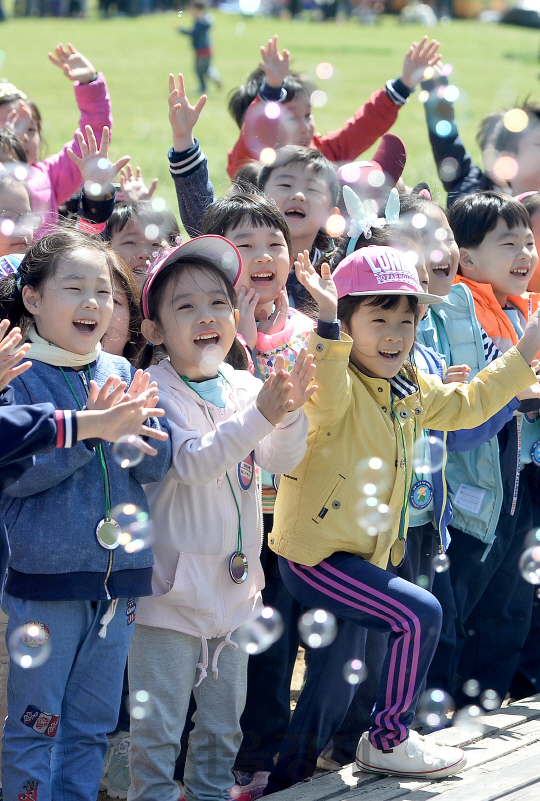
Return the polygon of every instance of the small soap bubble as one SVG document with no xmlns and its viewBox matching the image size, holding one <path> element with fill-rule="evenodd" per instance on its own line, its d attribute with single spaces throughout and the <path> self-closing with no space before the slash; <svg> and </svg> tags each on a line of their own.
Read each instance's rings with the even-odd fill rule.
<svg viewBox="0 0 540 801">
<path fill-rule="evenodd" d="M 5 236 L 11 236 L 15 228 L 15 224 L 13 220 L 9 219 L 6 219 L 1 222 L 0 229 L 1 233 Z"/>
<path fill-rule="evenodd" d="M 270 147 L 266 147 L 261 151 L 260 156 L 260 160 L 263 164 L 268 165 L 272 164 L 276 158 L 276 153 L 274 149 Z"/>
<path fill-rule="evenodd" d="M 517 133 L 522 132 L 528 126 L 529 120 L 527 113 L 523 110 L 518 108 L 514 108 L 506 112 L 503 117 L 503 124 L 510 132 Z"/>
<path fill-rule="evenodd" d="M 407 250 L 404 255 L 404 258 L 408 266 L 412 268 L 416 268 L 420 257 L 418 253 L 412 250 Z"/>
<path fill-rule="evenodd" d="M 357 476 L 357 486 L 362 496 L 373 496 L 378 494 L 382 494 L 389 497 L 392 484 L 392 474 L 388 465 L 378 457 L 372 456 L 359 462 L 355 472 Z"/>
<path fill-rule="evenodd" d="M 480 686 L 478 681 L 474 679 L 470 679 L 465 682 L 462 687 L 463 692 L 468 696 L 472 698 L 477 697 L 480 692 Z"/>
<path fill-rule="evenodd" d="M 32 621 L 16 628 L 11 634 L 8 641 L 8 649 L 11 660 L 25 669 L 34 668 L 38 667 L 46 662 L 51 653 L 51 646 L 49 630 L 43 623 Z"/>
<path fill-rule="evenodd" d="M 216 375 L 218 367 L 223 361 L 226 355 L 222 347 L 218 344 L 204 346 L 203 356 L 199 365 L 201 372 L 208 377 L 212 377 Z"/>
<path fill-rule="evenodd" d="M 327 100 L 327 96 L 325 92 L 321 90 L 315 90 L 311 95 L 311 103 L 313 107 L 318 108 L 322 107 L 326 104 Z"/>
<path fill-rule="evenodd" d="M 525 539 L 524 544 L 525 548 L 532 548 L 536 546 L 536 545 L 540 545 L 540 529 L 538 528 L 536 529 L 532 529 L 527 535 Z"/>
<path fill-rule="evenodd" d="M 375 169 L 371 171 L 368 175 L 368 183 L 373 187 L 377 188 L 383 185 L 385 181 L 385 176 L 383 171 Z"/>
<path fill-rule="evenodd" d="M 240 11 L 245 14 L 255 14 L 259 9 L 261 4 L 261 0 L 239 0 Z"/>
<path fill-rule="evenodd" d="M 340 214 L 333 214 L 328 217 L 326 224 L 326 229 L 330 237 L 338 237 L 342 235 L 346 227 L 346 221 L 344 217 Z"/>
<path fill-rule="evenodd" d="M 6 57 L 6 55 L 4 51 L 2 50 L 0 50 L 0 63 L 2 63 L 5 61 Z"/>
<path fill-rule="evenodd" d="M 359 500 L 357 504 L 357 521 L 359 526 L 364 532 L 370 536 L 377 536 L 383 531 L 387 531 L 391 525 L 389 521 L 389 506 L 381 501 L 377 496 L 369 496 Z"/>
<path fill-rule="evenodd" d="M 130 695 L 130 715 L 136 720 L 141 720 L 150 716 L 153 711 L 153 704 L 149 693 L 145 690 L 137 690 L 135 693 Z"/>
<path fill-rule="evenodd" d="M 108 158 L 103 158 L 103 157 L 98 160 L 97 165 L 99 169 L 103 170 L 107 170 L 110 166 L 110 162 Z"/>
<path fill-rule="evenodd" d="M 449 722 L 449 714 L 454 711 L 454 707 L 453 698 L 441 689 L 432 688 L 425 691 L 421 696 L 418 704 L 417 715 L 420 720 L 427 725 L 434 728 L 445 728 Z"/>
<path fill-rule="evenodd" d="M 440 228 L 435 231 L 434 235 L 436 240 L 441 242 L 446 240 L 448 236 L 447 232 L 444 228 Z"/>
<path fill-rule="evenodd" d="M 332 77 L 334 70 L 333 66 L 327 62 L 322 62 L 317 66 L 316 71 L 317 76 L 321 79 L 324 80 L 330 79 Z"/>
<path fill-rule="evenodd" d="M 451 74 L 453 70 L 453 66 L 451 64 L 447 63 L 448 64 L 443 65 L 441 72 L 442 72 L 442 75 L 447 77 Z"/>
<path fill-rule="evenodd" d="M 413 468 L 419 479 L 426 475 L 437 472 L 442 468 L 444 462 L 446 449 L 442 440 L 430 434 L 424 434 L 415 443 L 413 454 Z"/>
<path fill-rule="evenodd" d="M 259 610 L 257 616 L 236 629 L 234 633 L 234 639 L 243 650 L 250 654 L 258 654 L 264 652 L 274 644 L 283 634 L 284 626 L 282 617 L 278 610 L 266 606 Z"/>
<path fill-rule="evenodd" d="M 492 168 L 495 175 L 498 180 L 507 181 L 511 181 L 517 174 L 519 167 L 516 159 L 510 156 L 500 156 L 494 163 Z"/>
<path fill-rule="evenodd" d="M 149 241 L 154 241 L 158 239 L 159 233 L 159 227 L 153 223 L 146 226 L 145 231 L 145 238 Z"/>
<path fill-rule="evenodd" d="M 352 162 L 354 163 L 349 163 L 340 168 L 339 172 L 340 176 L 344 182 L 349 183 L 355 183 L 359 180 L 361 173 L 361 168 L 359 164 Z"/>
<path fill-rule="evenodd" d="M 435 125 L 435 130 L 438 136 L 444 138 L 450 135 L 452 130 L 452 124 L 447 120 L 441 120 Z"/>
<path fill-rule="evenodd" d="M 281 108 L 279 103 L 275 102 L 267 102 L 264 108 L 265 116 L 269 119 L 273 120 L 278 118 L 281 113 Z"/>
<path fill-rule="evenodd" d="M 28 173 L 27 168 L 21 165 L 17 165 L 19 166 L 16 166 L 13 173 L 15 178 L 22 181 L 26 179 L 28 175 Z"/>
<path fill-rule="evenodd" d="M 449 85 L 445 87 L 443 95 L 444 99 L 449 102 L 455 102 L 458 98 L 460 93 L 458 87 L 453 85 Z"/>
<path fill-rule="evenodd" d="M 449 181 L 453 180 L 456 176 L 458 168 L 458 164 L 457 160 L 452 157 L 446 157 L 441 163 L 439 170 L 440 176 L 442 180 Z"/>
<path fill-rule="evenodd" d="M 435 72 L 433 68 L 433 67 L 428 66 L 424 71 L 423 79 L 425 80 L 429 80 L 434 77 Z"/>
<path fill-rule="evenodd" d="M 227 252 L 222 255 L 221 260 L 222 267 L 226 271 L 230 269 L 235 263 L 235 258 L 233 254 L 229 252 Z"/>
<path fill-rule="evenodd" d="M 463 708 L 456 712 L 453 718 L 453 725 L 458 728 L 464 733 L 469 736 L 477 736 L 482 734 L 486 731 L 487 727 L 483 717 L 483 711 L 478 705 L 471 705 Z"/>
<path fill-rule="evenodd" d="M 540 546 L 535 546 L 526 549 L 522 554 L 519 561 L 519 569 L 523 578 L 529 583 L 535 585 L 540 585 Z"/>
<path fill-rule="evenodd" d="M 499 696 L 496 691 L 491 689 L 487 689 L 482 693 L 480 697 L 480 701 L 482 705 L 485 709 L 489 711 L 497 709 L 501 706 L 501 700 Z"/>
<path fill-rule="evenodd" d="M 367 668 L 364 662 L 359 659 L 352 659 L 345 664 L 343 670 L 343 676 L 348 683 L 352 685 L 357 685 L 363 682 L 367 676 Z"/>
<path fill-rule="evenodd" d="M 298 621 L 298 626 L 301 638 L 303 642 L 313 648 L 327 647 L 334 640 L 337 634 L 337 625 L 335 616 L 323 609 L 311 609 L 303 614 Z"/>
<path fill-rule="evenodd" d="M 235 31 L 235 35 L 238 36 L 243 36 L 245 32 L 246 28 L 246 27 L 245 23 L 241 22 L 239 22 L 236 26 Z"/>
<path fill-rule="evenodd" d="M 417 579 L 416 584 L 422 588 L 424 589 L 428 589 L 429 585 L 429 580 L 428 576 L 421 574 L 420 574 Z"/>
<path fill-rule="evenodd" d="M 165 210 L 167 205 L 165 199 L 161 197 L 155 197 L 151 200 L 152 208 L 155 212 L 161 212 Z"/>
<path fill-rule="evenodd" d="M 440 573 L 444 572 L 448 570 L 450 566 L 450 559 L 445 553 L 441 553 L 436 555 L 433 559 L 433 568 L 436 573 Z"/>
<path fill-rule="evenodd" d="M 434 263 L 438 263 L 443 261 L 444 257 L 444 255 L 441 250 L 437 249 L 435 249 L 431 252 L 430 257 L 432 262 Z"/>
<path fill-rule="evenodd" d="M 426 90 L 421 90 L 418 96 L 418 99 L 420 103 L 424 104 L 428 101 L 429 97 L 429 92 Z"/>
<path fill-rule="evenodd" d="M 113 455 L 116 462 L 123 468 L 129 468 L 138 465 L 144 457 L 144 453 L 142 449 L 143 444 L 143 440 L 139 437 L 135 435 L 125 435 L 118 439 L 113 445 Z"/>
<path fill-rule="evenodd" d="M 93 196 L 98 196 L 100 195 L 102 191 L 102 187 L 99 183 L 93 182 L 92 184 L 91 182 L 89 189 L 89 193 Z"/>
<path fill-rule="evenodd" d="M 421 213 L 418 213 L 412 216 L 412 224 L 415 228 L 420 229 L 424 228 L 427 223 L 427 219 L 425 215 Z"/>
<path fill-rule="evenodd" d="M 118 505 L 111 510 L 111 516 L 120 526 L 121 532 L 118 537 L 118 543 L 123 546 L 126 553 L 133 553 L 144 549 L 148 547 L 152 544 L 154 537 L 153 525 L 148 513 L 130 502 Z"/>
</svg>

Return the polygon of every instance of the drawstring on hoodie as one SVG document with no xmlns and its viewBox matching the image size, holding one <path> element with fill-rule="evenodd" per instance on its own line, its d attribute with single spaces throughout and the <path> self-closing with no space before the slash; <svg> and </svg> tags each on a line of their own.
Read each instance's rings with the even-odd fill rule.
<svg viewBox="0 0 540 801">
<path fill-rule="evenodd" d="M 98 633 L 99 637 L 104 638 L 106 637 L 108 624 L 111 622 L 115 615 L 119 599 L 117 598 L 112 600 L 106 612 L 102 617 L 100 621 L 102 625 Z"/>
<path fill-rule="evenodd" d="M 237 643 L 231 640 L 231 630 L 226 635 L 224 640 L 217 646 L 213 656 L 211 669 L 215 680 L 218 680 L 218 660 L 221 653 L 225 647 L 229 646 L 236 650 L 239 647 Z M 207 670 L 209 662 L 208 640 L 201 634 L 201 642 L 202 650 L 201 661 L 195 666 L 200 670 L 199 681 L 193 686 L 198 687 L 207 676 Z"/>
</svg>

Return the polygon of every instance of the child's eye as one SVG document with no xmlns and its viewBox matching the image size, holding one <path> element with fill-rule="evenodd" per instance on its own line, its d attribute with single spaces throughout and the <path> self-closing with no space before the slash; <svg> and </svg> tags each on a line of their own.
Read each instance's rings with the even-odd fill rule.
<svg viewBox="0 0 540 801">
<path fill-rule="evenodd" d="M 279 187 L 290 188 L 292 184 L 283 182 L 283 183 L 278 184 Z"/>
<path fill-rule="evenodd" d="M 186 303 L 187 304 L 183 304 L 177 308 L 179 309 L 177 310 L 186 310 L 192 308 L 192 306 L 191 305 Z"/>
<path fill-rule="evenodd" d="M 213 301 L 213 305 L 227 305 L 225 300 L 220 299 Z"/>
<path fill-rule="evenodd" d="M 251 244 L 245 243 L 241 244 L 237 244 L 236 246 L 238 249 L 243 248 L 250 248 L 252 247 Z"/>
</svg>

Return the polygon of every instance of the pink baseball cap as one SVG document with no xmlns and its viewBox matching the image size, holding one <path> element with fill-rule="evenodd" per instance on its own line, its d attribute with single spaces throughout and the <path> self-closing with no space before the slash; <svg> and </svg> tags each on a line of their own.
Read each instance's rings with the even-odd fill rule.
<svg viewBox="0 0 540 801">
<path fill-rule="evenodd" d="M 204 235 L 192 239 L 172 249 L 166 249 L 157 260 L 149 269 L 149 276 L 144 285 L 141 299 L 144 318 L 148 319 L 148 306 L 147 301 L 148 293 L 158 273 L 166 266 L 177 259 L 179 255 L 184 256 L 203 256 L 214 262 L 230 280 L 234 286 L 240 275 L 242 263 L 240 253 L 234 244 L 222 236 L 216 235 Z"/>
<path fill-rule="evenodd" d="M 416 270 L 408 261 L 406 255 L 394 248 L 383 246 L 368 246 L 355 251 L 341 261 L 332 276 L 337 288 L 339 298 L 349 295 L 356 296 L 379 295 L 404 295 L 415 296 L 420 303 L 431 304 L 443 302 L 444 298 L 423 292 Z"/>
</svg>

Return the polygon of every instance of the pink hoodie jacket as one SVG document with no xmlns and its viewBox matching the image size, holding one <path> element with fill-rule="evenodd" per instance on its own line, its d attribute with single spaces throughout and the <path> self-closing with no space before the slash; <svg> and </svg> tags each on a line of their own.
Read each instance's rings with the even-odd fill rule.
<svg viewBox="0 0 540 801">
<path fill-rule="evenodd" d="M 307 418 L 302 410 L 289 413 L 283 422 L 274 427 L 259 411 L 254 403 L 263 383 L 246 371 L 236 370 L 223 363 L 220 368 L 230 387 L 225 409 L 207 404 L 183 382 L 167 359 L 149 370 L 159 386 L 160 405 L 165 409 L 171 432 L 173 458 L 171 468 L 163 481 L 145 486 L 156 535 L 154 549 L 153 597 L 139 599 L 136 623 L 170 629 L 203 638 L 203 656 L 206 639 L 227 636 L 246 621 L 261 602 L 260 591 L 265 583 L 259 557 L 262 533 L 260 478 L 256 474 L 247 489 L 241 486 L 240 463 L 252 456 L 257 465 L 273 473 L 288 472 L 300 463 L 305 453 L 308 428 Z M 248 578 L 241 584 L 234 584 L 228 572 L 229 557 L 237 548 L 238 515 L 226 473 L 229 477 L 241 512 L 242 550 L 248 560 Z M 248 485 L 245 473 L 241 483 Z"/>
<path fill-rule="evenodd" d="M 83 182 L 79 168 L 72 162 L 67 153 L 67 149 L 71 147 L 78 156 L 82 155 L 75 138 L 63 146 L 59 152 L 33 165 L 29 170 L 28 184 L 32 199 L 32 209 L 43 215 L 43 223 L 33 237 L 38 240 L 58 219 L 58 207 L 82 187 Z M 88 84 L 74 83 L 75 96 L 80 111 L 79 128 L 84 134 L 84 125 L 91 125 L 99 145 L 101 138 L 101 133 L 104 126 L 112 127 L 111 101 L 104 76 L 100 72 L 96 80 Z"/>
</svg>

